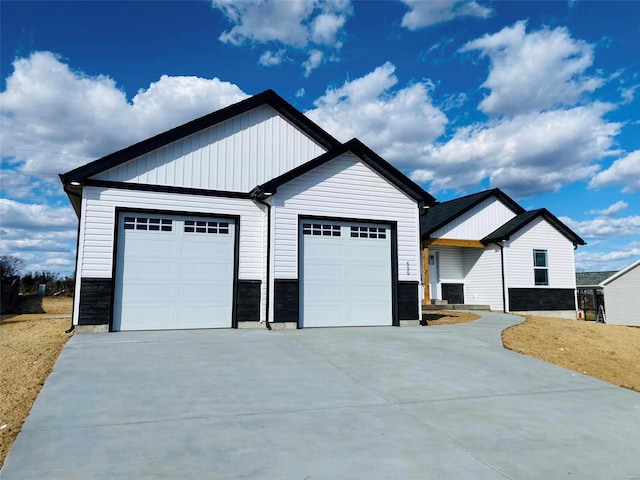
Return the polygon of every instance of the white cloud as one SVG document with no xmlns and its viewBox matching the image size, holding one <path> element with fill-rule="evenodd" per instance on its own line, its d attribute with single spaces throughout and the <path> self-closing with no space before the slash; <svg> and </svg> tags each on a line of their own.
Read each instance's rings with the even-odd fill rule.
<svg viewBox="0 0 640 480">
<path fill-rule="evenodd" d="M 589 184 L 589 188 L 599 188 L 604 186 L 617 184 L 624 185 L 622 192 L 627 193 L 640 192 L 640 150 L 636 150 L 622 158 L 615 160 L 609 168 L 596 174 L 591 180 Z"/>
<path fill-rule="evenodd" d="M 31 204 L 19 202 L 4 198 L 0 198 L 0 214 L 3 228 L 20 228 L 45 229 L 59 230 L 74 227 L 78 222 L 71 205 L 59 208 L 52 207 L 44 204 Z"/>
<path fill-rule="evenodd" d="M 593 251 L 580 249 L 575 253 L 576 271 L 614 271 L 622 269 L 636 261 L 640 256 L 640 243 L 636 242 L 632 242 L 609 251 Z"/>
<path fill-rule="evenodd" d="M 636 85 L 629 87 L 620 89 L 621 99 L 623 104 L 627 104 L 632 102 L 635 98 L 635 93 L 640 87 L 640 85 Z"/>
<path fill-rule="evenodd" d="M 283 62 L 286 51 L 285 49 L 281 49 L 273 53 L 271 50 L 265 52 L 260 56 L 259 63 L 262 65 L 267 67 L 280 65 Z"/>
<path fill-rule="evenodd" d="M 436 189 L 452 188 L 459 189 L 477 184 L 488 177 L 493 187 L 500 187 L 522 198 L 537 193 L 557 191 L 562 185 L 589 178 L 597 169 L 593 162 L 612 153 L 610 149 L 621 125 L 605 121 L 602 117 L 612 106 L 603 103 L 570 109 L 520 115 L 513 118 L 494 120 L 484 124 L 476 124 L 458 129 L 450 140 L 443 144 L 425 147 L 418 155 L 418 162 L 422 164 L 411 175 L 415 181 L 425 181 L 433 177 L 431 188 Z"/>
<path fill-rule="evenodd" d="M 322 62 L 324 56 L 323 52 L 316 49 L 314 49 L 309 52 L 309 57 L 302 65 L 304 69 L 304 77 L 308 78 L 314 69 L 316 69 Z"/>
<path fill-rule="evenodd" d="M 485 35 L 464 45 L 460 51 L 465 52 L 480 50 L 481 57 L 488 56 L 491 62 L 490 72 L 483 86 L 491 91 L 479 105 L 480 110 L 488 114 L 505 114 L 510 115 L 542 110 L 562 105 L 573 105 L 581 99 L 583 94 L 593 92 L 603 84 L 604 80 L 595 75 L 591 76 L 585 72 L 593 65 L 593 46 L 581 40 L 573 39 L 566 28 L 558 27 L 554 29 L 545 28 L 526 34 L 526 22 L 520 21 L 510 27 L 506 27 L 497 33 Z"/>
<path fill-rule="evenodd" d="M 576 221 L 567 217 L 560 217 L 560 220 L 581 236 L 584 238 L 599 238 L 604 239 L 627 236 L 640 235 L 640 215 L 633 215 L 626 217 L 618 218 L 602 217 L 581 221 Z"/>
<path fill-rule="evenodd" d="M 467 17 L 488 18 L 492 13 L 492 9 L 481 5 L 474 0 L 431 0 L 427 1 L 423 0 L 400 0 L 410 7 L 410 11 L 406 13 L 403 17 L 401 25 L 410 30 L 416 30 L 425 27 L 452 20 L 457 17 Z"/>
<path fill-rule="evenodd" d="M 603 216 L 614 216 L 621 211 L 628 207 L 628 203 L 623 201 L 619 201 L 612 204 L 608 207 L 604 209 L 600 210 L 591 210 L 590 213 Z"/>
<path fill-rule="evenodd" d="M 314 43 L 320 45 L 336 46 L 338 48 L 342 47 L 340 43 L 336 41 L 336 37 L 340 29 L 342 29 L 346 21 L 346 17 L 343 15 L 339 15 L 324 13 L 317 16 L 313 21 L 311 27 L 311 38 Z"/>
<path fill-rule="evenodd" d="M 321 63 L 322 57 L 330 50 L 339 50 L 343 44 L 340 39 L 347 19 L 352 13 L 352 6 L 349 0 L 303 0 L 289 1 L 267 0 L 247 0 L 240 2 L 229 0 L 212 0 L 212 6 L 221 11 L 233 27 L 219 36 L 220 41 L 237 46 L 261 44 L 279 44 L 305 52 L 307 60 L 302 63 L 306 78 Z M 279 57 L 268 50 L 260 56 L 260 63 L 264 65 L 277 65 L 281 62 L 275 63 Z"/>
<path fill-rule="evenodd" d="M 301 88 L 297 90 L 295 95 L 297 99 L 298 98 L 301 98 L 305 96 L 306 92 L 304 88 Z"/>
<path fill-rule="evenodd" d="M 49 52 L 36 52 L 27 57 L 14 60 L 14 72 L 7 77 L 6 88 L 0 95 L 3 140 L 2 150 L 3 162 L 11 157 L 19 172 L 51 180 L 53 174 L 62 173 L 94 159 L 195 118 L 248 97 L 237 86 L 217 79 L 206 79 L 195 77 L 171 77 L 164 75 L 145 90 L 140 90 L 130 103 L 112 79 L 102 75 L 92 77 L 73 70 L 56 55 Z"/>
<path fill-rule="evenodd" d="M 447 118 L 433 103 L 430 95 L 434 85 L 428 83 L 416 83 L 394 91 L 399 79 L 394 75 L 395 66 L 388 62 L 364 76 L 345 83 L 340 87 L 327 89 L 324 95 L 314 102 L 315 109 L 305 112 L 308 116 L 341 141 L 357 137 L 384 157 L 402 168 L 414 164 L 416 153 L 422 150 L 444 132 Z"/>
</svg>

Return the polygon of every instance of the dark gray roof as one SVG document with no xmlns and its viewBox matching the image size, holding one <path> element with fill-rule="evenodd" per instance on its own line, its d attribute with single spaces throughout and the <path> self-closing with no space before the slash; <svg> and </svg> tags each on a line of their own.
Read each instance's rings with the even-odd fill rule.
<svg viewBox="0 0 640 480">
<path fill-rule="evenodd" d="M 470 210 L 488 198 L 494 196 L 509 208 L 517 214 L 526 212 L 523 208 L 507 195 L 498 188 L 483 191 L 438 204 L 430 208 L 425 215 L 421 216 L 421 235 L 424 240 L 428 239 L 430 234 L 441 228 L 456 218 Z"/>
<path fill-rule="evenodd" d="M 603 271 L 599 272 L 576 272 L 576 284 L 578 288 L 583 287 L 592 287 L 599 286 L 602 282 L 616 273 L 616 271 Z"/>
<path fill-rule="evenodd" d="M 490 243 L 495 243 L 504 240 L 508 240 L 511 236 L 537 218 L 542 217 L 575 245 L 583 245 L 587 243 L 568 227 L 546 209 L 544 208 L 525 212 L 518 215 L 481 240 L 486 245 Z"/>
</svg>

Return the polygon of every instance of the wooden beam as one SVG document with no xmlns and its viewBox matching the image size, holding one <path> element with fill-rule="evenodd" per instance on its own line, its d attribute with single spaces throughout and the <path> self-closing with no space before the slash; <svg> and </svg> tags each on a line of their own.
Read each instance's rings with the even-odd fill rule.
<svg viewBox="0 0 640 480">
<path fill-rule="evenodd" d="M 429 252 L 428 248 L 422 248 L 423 272 L 423 285 L 424 293 L 423 304 L 427 305 L 431 303 L 430 292 L 429 264 Z"/>
<path fill-rule="evenodd" d="M 484 244 L 477 240 L 452 239 L 444 238 L 436 238 L 438 239 L 433 239 L 428 242 L 429 246 L 449 246 L 454 247 L 477 248 L 485 248 Z"/>
</svg>

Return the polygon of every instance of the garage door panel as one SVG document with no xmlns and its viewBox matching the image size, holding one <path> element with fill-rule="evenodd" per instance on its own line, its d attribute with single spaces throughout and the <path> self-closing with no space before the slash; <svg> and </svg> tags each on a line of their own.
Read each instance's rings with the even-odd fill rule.
<svg viewBox="0 0 640 480">
<path fill-rule="evenodd" d="M 232 320 L 232 304 L 234 275 L 235 225 L 232 220 L 211 218 L 197 219 L 176 215 L 147 215 L 128 213 L 120 220 L 116 275 L 116 298 L 114 304 L 114 330 L 138 330 L 230 327 Z M 196 232 L 196 220 L 203 225 L 204 233 Z M 158 225 L 163 225 L 172 231 L 160 231 Z M 124 228 L 127 223 L 135 228 Z"/>
<path fill-rule="evenodd" d="M 304 326 L 392 325 L 391 284 L 391 254 L 390 229 L 388 225 L 358 224 L 328 220 L 321 222 L 301 221 L 300 247 L 301 257 L 301 321 Z M 324 234 L 331 231 L 331 237 Z"/>
</svg>

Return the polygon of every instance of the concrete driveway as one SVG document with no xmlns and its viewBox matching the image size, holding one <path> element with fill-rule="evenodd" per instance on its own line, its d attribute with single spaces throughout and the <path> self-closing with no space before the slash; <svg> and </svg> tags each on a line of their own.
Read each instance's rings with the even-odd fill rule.
<svg viewBox="0 0 640 480">
<path fill-rule="evenodd" d="M 313 329 L 295 331 L 217 330 L 75 335 L 64 348 L 0 474 L 1 479 L 221 478 L 312 479 L 530 479 L 551 478 L 640 480 L 640 395 L 503 349 L 499 331 L 521 319 L 502 314 L 486 314 L 482 320 L 462 325 L 433 327 Z"/>
</svg>

